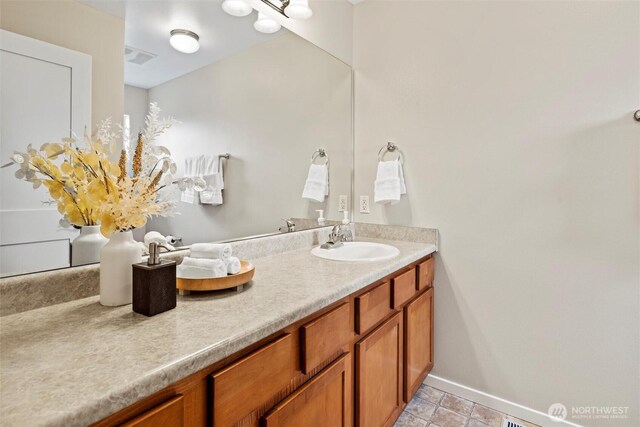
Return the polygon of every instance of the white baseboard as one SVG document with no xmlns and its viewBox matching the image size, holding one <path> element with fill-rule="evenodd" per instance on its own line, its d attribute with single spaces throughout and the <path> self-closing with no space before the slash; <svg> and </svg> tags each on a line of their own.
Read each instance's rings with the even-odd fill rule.
<svg viewBox="0 0 640 427">
<path fill-rule="evenodd" d="M 552 420 L 547 414 L 539 411 L 501 398 L 434 375 L 428 375 L 424 382 L 427 385 L 472 401 L 523 420 L 545 427 L 561 427 L 565 426 L 582 427 L 582 426 L 565 420 L 557 422 Z"/>
</svg>

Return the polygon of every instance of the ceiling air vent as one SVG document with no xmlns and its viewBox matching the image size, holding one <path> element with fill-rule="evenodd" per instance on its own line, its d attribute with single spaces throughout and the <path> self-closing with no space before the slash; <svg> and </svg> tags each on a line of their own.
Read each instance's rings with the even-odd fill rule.
<svg viewBox="0 0 640 427">
<path fill-rule="evenodd" d="M 152 53 L 128 46 L 125 46 L 125 59 L 127 62 L 139 65 L 142 65 L 151 60 L 157 57 L 157 55 Z"/>
<path fill-rule="evenodd" d="M 506 419 L 504 419 L 503 422 L 502 427 L 524 427 L 523 424 L 518 423 L 514 421 Z"/>
</svg>

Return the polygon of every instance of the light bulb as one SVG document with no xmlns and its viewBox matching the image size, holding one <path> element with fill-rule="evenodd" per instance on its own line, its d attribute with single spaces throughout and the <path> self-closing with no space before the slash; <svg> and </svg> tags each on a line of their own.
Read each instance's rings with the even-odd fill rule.
<svg viewBox="0 0 640 427">
<path fill-rule="evenodd" d="M 293 19 L 305 20 L 311 17 L 313 13 L 311 9 L 308 4 L 308 0 L 291 0 L 289 4 L 284 11 L 287 16 Z"/>
<path fill-rule="evenodd" d="M 178 51 L 183 53 L 190 54 L 195 52 L 199 50 L 199 37 L 197 34 L 187 30 L 177 29 L 173 29 L 170 34 L 170 43 L 172 47 Z"/>
<path fill-rule="evenodd" d="M 241 17 L 249 15 L 253 11 L 252 7 L 247 4 L 244 0 L 225 0 L 222 4 L 222 9 L 227 13 L 232 16 Z"/>
<path fill-rule="evenodd" d="M 281 25 L 277 22 L 263 13 L 259 12 L 258 17 L 254 24 L 254 27 L 257 31 L 268 34 L 275 33 L 281 29 Z"/>
</svg>

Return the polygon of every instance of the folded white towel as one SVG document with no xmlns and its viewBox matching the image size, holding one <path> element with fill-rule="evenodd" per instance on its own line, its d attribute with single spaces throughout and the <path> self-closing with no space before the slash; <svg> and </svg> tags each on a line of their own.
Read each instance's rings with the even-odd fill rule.
<svg viewBox="0 0 640 427">
<path fill-rule="evenodd" d="M 200 194 L 200 204 L 219 205 L 223 204 L 222 193 L 222 189 L 224 186 L 221 169 L 221 161 L 219 156 L 204 156 L 203 163 L 202 176 L 206 184 L 205 188 Z"/>
<path fill-rule="evenodd" d="M 312 164 L 309 169 L 308 176 L 304 186 L 302 197 L 319 202 L 323 202 L 325 197 L 329 194 L 329 178 L 327 165 L 322 165 Z"/>
<path fill-rule="evenodd" d="M 241 264 L 239 258 L 235 257 L 230 257 L 227 261 L 226 265 L 227 267 L 227 273 L 230 274 L 237 274 L 240 272 L 241 268 Z"/>
<path fill-rule="evenodd" d="M 190 252 L 190 257 L 195 258 L 201 258 L 220 259 L 226 262 L 232 255 L 232 250 L 231 245 L 227 244 L 199 243 L 191 245 Z"/>
<path fill-rule="evenodd" d="M 377 174 L 374 189 L 374 202 L 381 204 L 385 204 L 389 203 L 394 204 L 398 202 L 403 194 L 406 194 L 406 186 L 401 162 L 397 159 L 390 161 L 381 161 L 378 163 Z"/>
<path fill-rule="evenodd" d="M 225 263 L 221 260 L 208 260 L 216 263 L 214 268 L 205 268 L 194 266 L 181 264 L 176 267 L 176 275 L 178 278 L 197 279 L 227 277 L 227 269 Z"/>
<path fill-rule="evenodd" d="M 189 157 L 185 159 L 185 165 L 184 178 L 194 178 L 199 176 L 201 166 L 201 156 L 197 157 Z M 181 201 L 187 203 L 194 204 L 197 200 L 197 191 L 191 186 L 183 190 L 181 196 Z"/>
</svg>

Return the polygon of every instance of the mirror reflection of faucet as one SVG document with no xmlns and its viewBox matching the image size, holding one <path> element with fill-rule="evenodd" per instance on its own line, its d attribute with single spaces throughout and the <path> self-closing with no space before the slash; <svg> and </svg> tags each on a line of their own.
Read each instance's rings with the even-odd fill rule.
<svg viewBox="0 0 640 427">
<path fill-rule="evenodd" d="M 284 219 L 282 220 L 286 222 L 286 228 L 284 227 L 280 227 L 279 230 L 282 233 L 294 232 L 295 230 L 295 224 L 293 220 L 294 219 Z"/>
</svg>

